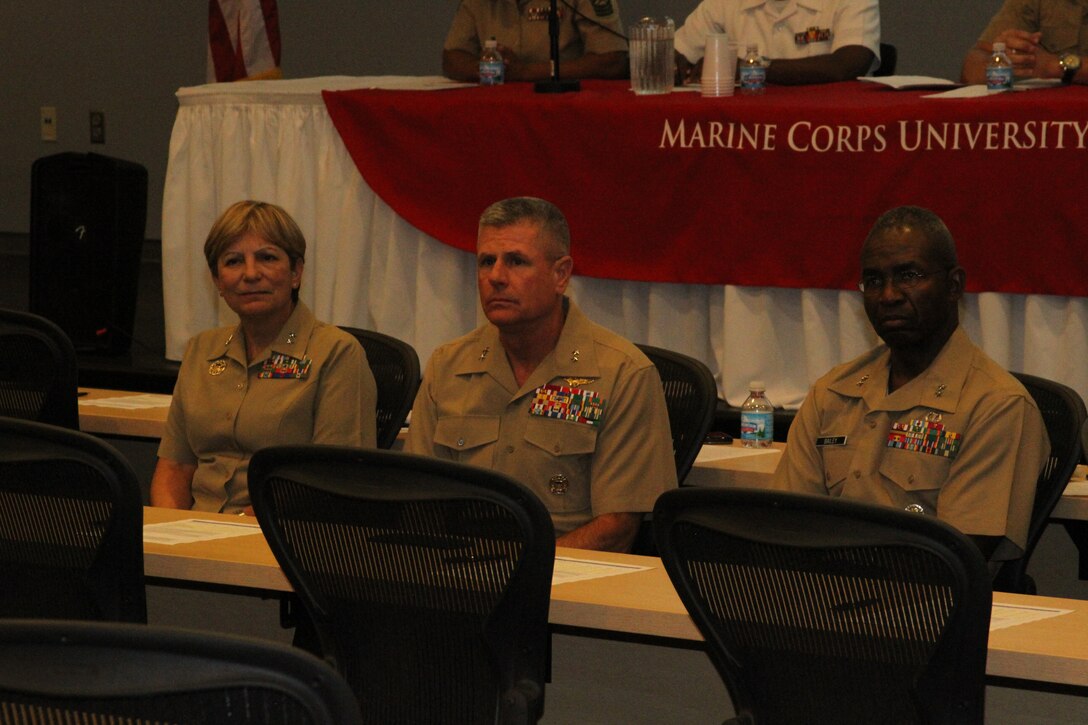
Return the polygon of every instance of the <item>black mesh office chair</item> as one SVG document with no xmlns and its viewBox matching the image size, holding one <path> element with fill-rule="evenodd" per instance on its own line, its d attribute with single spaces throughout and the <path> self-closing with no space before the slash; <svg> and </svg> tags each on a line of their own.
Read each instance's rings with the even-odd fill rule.
<svg viewBox="0 0 1088 725">
<path fill-rule="evenodd" d="M 1051 445 L 1051 451 L 1038 478 L 1024 555 L 1016 560 L 1004 562 L 994 580 L 994 590 L 1036 594 L 1035 582 L 1026 572 L 1030 557 L 1048 523 L 1051 514 L 1061 497 L 1082 455 L 1081 432 L 1087 416 L 1084 402 L 1074 390 L 1060 383 L 1023 373 L 1012 373 L 1033 397 L 1041 413 Z"/>
<path fill-rule="evenodd" d="M 655 534 L 664 565 L 680 596 L 707 643 L 708 653 L 731 694 L 737 715 L 734 723 L 770 724 L 777 723 L 981 723 L 983 719 L 988 628 L 991 602 L 990 576 L 981 553 L 967 537 L 935 518 L 838 499 L 759 490 L 684 488 L 661 495 L 654 510 Z"/>
<path fill-rule="evenodd" d="M 672 351 L 638 343 L 638 348 L 654 363 L 662 382 L 668 414 L 678 482 L 682 485 L 702 446 L 703 441 L 713 422 L 718 401 L 716 384 L 710 371 L 703 363 L 691 357 Z M 630 550 L 634 554 L 656 556 L 657 552 L 653 537 L 652 515 L 646 514 Z"/>
<path fill-rule="evenodd" d="M 276 643 L 211 633 L 130 624 L 32 620 L 0 620 L 0 725 L 40 723 L 123 723 L 130 725 L 158 725 L 162 723 L 233 723 L 239 725 L 356 725 L 362 722 L 353 694 L 341 677 L 325 663 L 305 652 Z"/>
<path fill-rule="evenodd" d="M 639 343 L 638 348 L 655 364 L 663 385 L 671 430 L 678 481 L 682 483 L 693 464 L 714 418 L 717 402 L 717 387 L 710 370 L 700 361 L 679 353 Z"/>
<path fill-rule="evenodd" d="M 396 452 L 310 445 L 266 448 L 253 455 L 248 473 L 254 509 L 271 547 L 315 627 L 321 653 L 344 675 L 358 697 L 365 720 L 372 722 L 534 723 L 542 713 L 548 614 L 555 534 L 549 515 L 537 497 L 502 474 L 437 459 Z"/>
<path fill-rule="evenodd" d="M 73 345 L 65 333 L 55 324 L 43 317 L 25 312 L 0 309 L 0 416 L 33 420 L 78 430 L 77 389 L 78 369 Z"/>
<path fill-rule="evenodd" d="M 411 408 L 420 383 L 420 365 L 418 355 L 412 346 L 396 338 L 373 331 L 347 327 L 341 328 L 356 337 L 366 352 L 368 361 L 377 385 L 377 442 L 379 448 L 388 449 L 392 447 Z"/>
<path fill-rule="evenodd" d="M 60 427 L 10 418 L 0 418 L 0 617 L 22 617 L 146 622 L 142 540 L 142 502 L 138 480 L 127 462 L 115 449 L 91 436 Z"/>
</svg>

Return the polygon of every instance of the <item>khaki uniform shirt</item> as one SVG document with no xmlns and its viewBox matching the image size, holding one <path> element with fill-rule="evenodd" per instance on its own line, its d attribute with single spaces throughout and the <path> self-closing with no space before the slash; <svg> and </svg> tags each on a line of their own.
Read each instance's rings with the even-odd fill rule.
<svg viewBox="0 0 1088 725">
<path fill-rule="evenodd" d="M 1073 52 L 1083 56 L 1088 54 L 1088 0 L 1007 0 L 983 32 L 980 41 L 989 43 L 1001 32 L 1007 29 L 1014 29 L 1042 33 L 1041 45 L 1050 52 L 1058 55 L 1068 52 Z"/>
<path fill-rule="evenodd" d="M 557 534 L 566 533 L 605 513 L 650 511 L 660 493 L 677 486 L 670 428 L 661 381 L 653 364 L 631 343 L 590 321 L 570 302 L 567 317 L 556 348 L 519 389 L 499 339 L 497 327 L 489 324 L 436 350 L 429 362 L 412 413 L 406 450 L 494 469 L 508 475 L 532 490 L 550 510 Z M 576 389 L 572 396 L 542 385 Z"/>
<path fill-rule="evenodd" d="M 376 386 L 363 349 L 354 337 L 334 326 L 316 320 L 310 310 L 300 301 L 281 331 L 279 338 L 251 364 L 246 364 L 245 342 L 240 327 L 227 327 L 201 332 L 190 341 L 181 365 L 164 434 L 158 453 L 160 458 L 197 466 L 192 484 L 193 510 L 235 513 L 250 505 L 247 477 L 248 461 L 255 450 L 272 445 L 317 443 L 370 447 L 376 446 Z"/>
<path fill-rule="evenodd" d="M 550 60 L 550 44 L 548 24 L 549 0 L 461 0 L 444 45 L 444 50 L 461 50 L 479 57 L 485 41 L 494 36 L 500 45 L 511 48 L 522 62 L 545 62 Z M 561 61 L 579 58 L 586 53 L 600 54 L 628 50 L 616 0 L 571 0 L 570 4 L 593 22 L 578 16 L 562 3 L 559 4 L 560 18 L 559 48 Z M 598 26 L 594 22 L 605 26 L 620 35 L 615 35 Z"/>
<path fill-rule="evenodd" d="M 833 370 L 816 382 L 789 431 L 787 448 L 774 475 L 773 486 L 778 489 L 832 495 L 934 515 L 969 535 L 1004 537 L 992 559 L 1015 559 L 1023 553 L 1038 477 L 1050 449 L 1042 418 L 1030 394 L 1010 375 L 975 346 L 961 329 L 957 329 L 928 370 L 889 395 L 889 350 L 883 345 Z M 918 435 L 929 438 L 916 444 Z"/>
</svg>

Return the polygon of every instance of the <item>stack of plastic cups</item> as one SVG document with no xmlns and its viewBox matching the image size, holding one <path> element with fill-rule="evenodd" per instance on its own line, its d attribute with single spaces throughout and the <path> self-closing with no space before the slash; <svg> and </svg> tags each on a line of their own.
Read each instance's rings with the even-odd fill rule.
<svg viewBox="0 0 1088 725">
<path fill-rule="evenodd" d="M 733 96 L 735 88 L 735 78 L 737 59 L 737 43 L 729 41 L 726 33 L 712 33 L 707 35 L 701 80 L 701 92 L 704 97 L 714 97 Z"/>
</svg>

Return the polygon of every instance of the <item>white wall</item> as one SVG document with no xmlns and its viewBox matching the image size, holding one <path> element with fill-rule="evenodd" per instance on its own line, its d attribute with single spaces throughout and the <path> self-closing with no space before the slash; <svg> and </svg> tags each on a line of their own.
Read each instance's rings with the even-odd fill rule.
<svg viewBox="0 0 1088 725">
<path fill-rule="evenodd" d="M 204 82 L 207 3 L 202 0 L 58 0 L 41 3 L 30 0 L 8 0 L 0 5 L 0 205 L 0 231 L 25 233 L 29 224 L 30 168 L 35 158 L 65 151 L 101 153 L 143 163 L 149 170 L 148 238 L 160 238 L 162 189 L 177 88 Z M 458 0 L 279 0 L 285 76 L 397 74 L 439 74 L 441 45 Z M 956 77 L 962 55 L 999 5 L 1001 0 L 980 0 L 962 5 L 941 0 L 883 0 L 883 38 L 899 47 L 899 72 Z M 671 15 L 680 24 L 696 0 L 617 0 L 628 23 L 644 15 Z M 39 107 L 56 106 L 58 115 L 58 142 L 40 141 Z M 101 109 L 106 116 L 106 144 L 90 145 L 88 112 Z"/>
</svg>

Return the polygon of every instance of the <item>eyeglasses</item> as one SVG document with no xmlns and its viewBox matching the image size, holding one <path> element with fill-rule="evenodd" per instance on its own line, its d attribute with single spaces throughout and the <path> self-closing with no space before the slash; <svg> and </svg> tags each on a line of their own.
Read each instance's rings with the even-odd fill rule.
<svg viewBox="0 0 1088 725">
<path fill-rule="evenodd" d="M 946 272 L 952 268 L 947 267 L 931 272 L 924 272 L 914 269 L 905 269 L 894 271 L 890 277 L 892 285 L 898 290 L 903 291 L 913 289 L 926 278 L 942 272 Z M 882 292 L 888 279 L 882 274 L 872 273 L 864 275 L 858 284 L 859 291 L 868 296 L 874 296 Z"/>
</svg>

